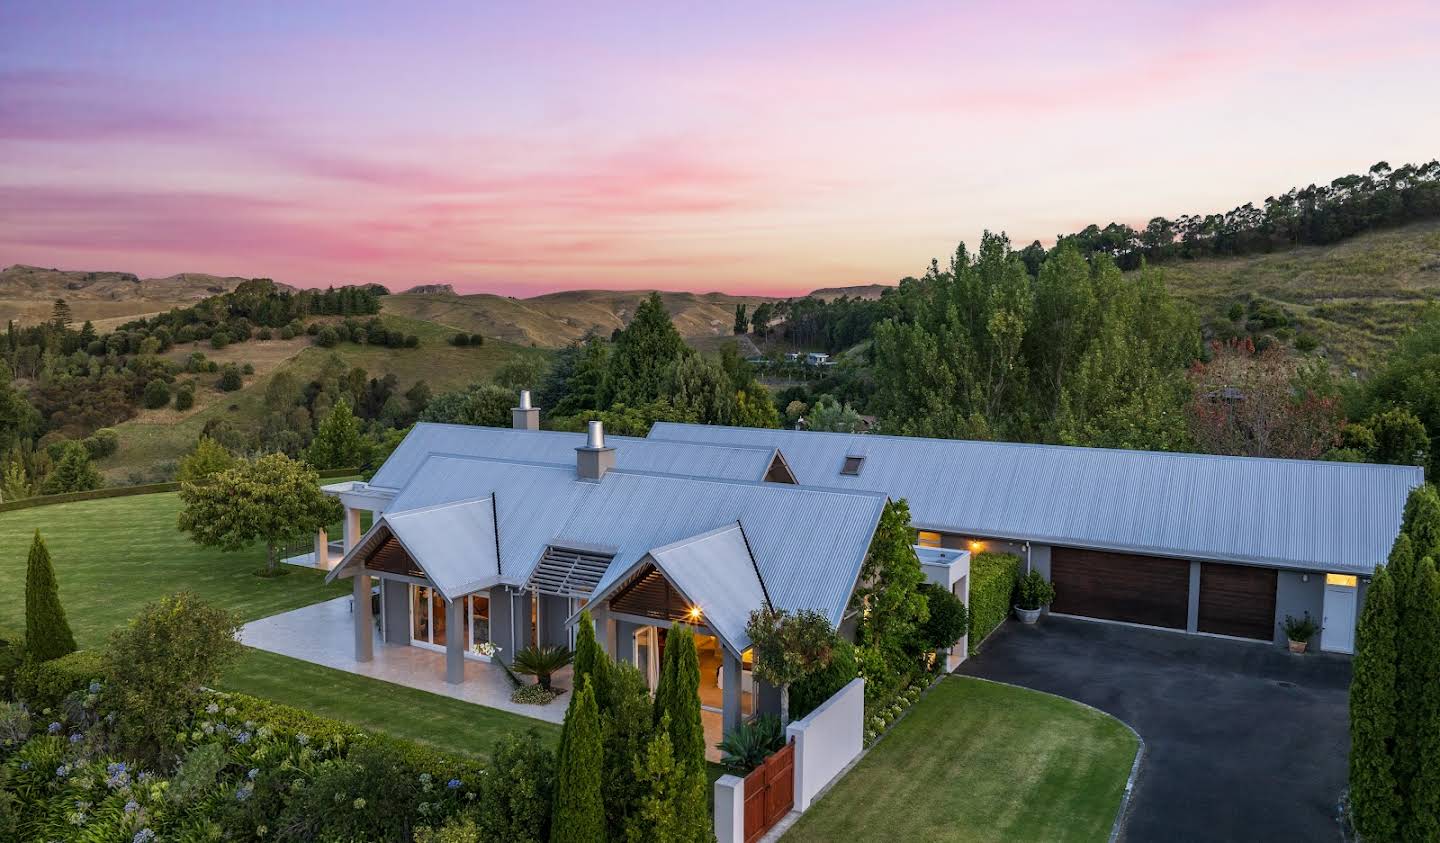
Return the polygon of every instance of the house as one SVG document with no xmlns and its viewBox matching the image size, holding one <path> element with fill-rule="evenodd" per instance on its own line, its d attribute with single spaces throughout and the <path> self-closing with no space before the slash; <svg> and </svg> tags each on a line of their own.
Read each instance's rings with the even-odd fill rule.
<svg viewBox="0 0 1440 843">
<path fill-rule="evenodd" d="M 655 441 L 777 448 L 799 484 L 857 491 L 868 490 L 908 500 L 920 546 L 1012 551 L 1054 583 L 1057 593 L 1051 612 L 1094 619 L 1253 640 L 1284 642 L 1284 617 L 1310 614 L 1320 625 L 1319 650 L 1352 653 L 1356 621 L 1371 571 L 1386 558 L 1399 529 L 1406 497 L 1424 480 L 1421 468 L 1004 443 L 659 423 L 648 434 Z"/>
<path fill-rule="evenodd" d="M 815 352 L 809 352 L 805 358 L 805 364 L 811 366 L 820 366 L 829 365 L 829 355 L 825 353 Z"/>
<path fill-rule="evenodd" d="M 344 550 L 327 577 L 352 579 L 355 659 L 372 659 L 377 621 L 381 646 L 412 646 L 444 651 L 447 682 L 463 683 L 465 658 L 479 658 L 475 645 L 491 642 L 505 661 L 526 645 L 571 645 L 581 609 L 592 612 L 600 641 L 612 657 L 633 663 L 654 687 L 668 630 L 681 621 L 696 628 L 702 668 L 701 703 L 717 731 L 727 731 L 749 716 L 778 708 L 779 692 L 752 679 L 746 621 L 759 608 L 820 611 L 837 628 L 848 624 L 851 595 L 888 496 L 875 491 L 800 487 L 774 447 L 737 445 L 702 445 L 606 435 L 597 421 L 586 434 L 531 430 L 527 395 L 516 410 L 514 429 L 418 424 L 371 480 L 324 487 L 346 506 Z M 966 554 L 930 566 L 963 596 Z M 367 510 L 374 519 L 360 535 L 360 514 Z"/>
</svg>

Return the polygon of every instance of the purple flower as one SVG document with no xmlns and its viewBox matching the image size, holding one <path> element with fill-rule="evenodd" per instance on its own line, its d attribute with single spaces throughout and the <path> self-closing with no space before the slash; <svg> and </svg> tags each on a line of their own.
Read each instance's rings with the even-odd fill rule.
<svg viewBox="0 0 1440 843">
<path fill-rule="evenodd" d="M 462 783 L 459 779 L 453 778 L 448 781 L 446 785 L 447 789 L 454 790 L 459 789 Z"/>
<path fill-rule="evenodd" d="M 235 739 L 238 744 L 247 744 L 251 737 L 250 733 L 246 731 L 240 731 L 235 734 Z"/>
<path fill-rule="evenodd" d="M 56 768 L 56 776 L 62 778 L 68 776 L 71 771 L 71 766 L 67 764 L 63 764 Z"/>
<path fill-rule="evenodd" d="M 101 683 L 97 681 L 92 681 L 88 687 L 89 693 L 94 694 L 98 694 L 102 689 Z"/>
<path fill-rule="evenodd" d="M 61 723 L 57 722 L 51 722 L 46 729 L 49 734 L 58 734 L 63 728 Z"/>
<path fill-rule="evenodd" d="M 154 832 L 148 828 L 144 828 L 137 832 L 132 839 L 132 843 L 150 843 L 154 840 L 155 836 Z"/>
<path fill-rule="evenodd" d="M 248 771 L 247 776 L 248 780 L 254 781 L 257 777 L 260 771 L 259 772 L 258 768 L 253 768 Z"/>
<path fill-rule="evenodd" d="M 238 789 L 236 793 L 236 800 L 242 802 L 248 800 L 253 793 L 253 785 L 245 784 Z"/>
<path fill-rule="evenodd" d="M 138 804 L 134 799 L 127 801 L 124 807 L 124 812 L 127 814 L 132 814 L 140 808 Z"/>
<path fill-rule="evenodd" d="M 72 745 L 80 742 L 84 740 L 84 736 L 83 733 L 77 733 L 72 733 L 69 737 L 69 741 Z"/>
</svg>

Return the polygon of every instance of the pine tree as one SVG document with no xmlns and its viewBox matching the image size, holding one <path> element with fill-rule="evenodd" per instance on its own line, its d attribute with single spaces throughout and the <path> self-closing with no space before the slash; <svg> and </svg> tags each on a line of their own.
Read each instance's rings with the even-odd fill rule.
<svg viewBox="0 0 1440 843">
<path fill-rule="evenodd" d="M 1417 562 L 1409 591 L 1401 596 L 1401 624 L 1397 636 L 1399 657 L 1397 670 L 1398 706 L 1396 737 L 1396 777 L 1400 787 L 1403 806 L 1400 816 L 1401 837 L 1406 840 L 1440 840 L 1440 576 L 1431 557 L 1427 556 Z"/>
<path fill-rule="evenodd" d="M 40 532 L 36 530 L 28 558 L 25 599 L 26 607 L 26 657 L 38 662 L 48 661 L 75 651 L 77 647 L 58 595 L 58 589 L 49 552 Z"/>
<path fill-rule="evenodd" d="M 203 482 L 220 473 L 235 467 L 238 461 L 225 447 L 210 437 L 201 435 L 192 451 L 180 460 L 176 478 L 180 482 Z"/>
<path fill-rule="evenodd" d="M 17 452 L 11 459 L 0 479 L 0 493 L 4 500 L 11 501 L 30 496 L 31 488 L 23 461 Z"/>
<path fill-rule="evenodd" d="M 306 452 L 306 461 L 318 469 L 344 468 L 357 467 L 365 463 L 368 457 L 368 447 L 360 431 L 359 424 L 352 411 L 348 400 L 341 399 L 331 410 L 320 423 L 314 439 Z"/>
<path fill-rule="evenodd" d="M 89 453 L 82 443 L 75 441 L 65 443 L 61 458 L 45 481 L 42 491 L 46 494 L 57 494 L 90 490 L 100 487 L 102 480 L 99 473 L 94 467 Z"/>
<path fill-rule="evenodd" d="M 1427 483 L 1411 491 L 1404 509 L 1401 531 L 1410 537 L 1413 544 L 1414 558 L 1419 559 L 1425 557 L 1440 558 L 1440 494 L 1432 484 Z M 1397 588 L 1397 592 L 1404 593 L 1404 588 Z M 1403 584 L 1397 579 L 1397 587 Z"/>
<path fill-rule="evenodd" d="M 601 794 L 603 765 L 600 720 L 592 683 L 588 677 L 578 684 L 572 716 L 567 715 L 567 737 L 558 759 L 558 773 L 555 792 L 556 804 L 551 826 L 551 840 L 557 843 L 593 843 L 606 840 L 606 816 Z"/>
<path fill-rule="evenodd" d="M 664 697 L 657 690 L 656 713 L 660 718 L 668 715 L 673 749 L 678 763 L 687 763 L 693 760 L 703 765 L 705 758 L 705 741 L 698 694 L 699 682 L 698 656 L 691 627 L 684 624 L 675 624 L 667 635 L 665 655 L 662 677 Z"/>
<path fill-rule="evenodd" d="M 648 403 L 661 396 L 665 370 L 672 362 L 692 352 L 674 326 L 658 293 L 651 293 L 639 306 L 631 323 L 616 335 L 609 358 L 605 382 L 605 406 L 614 403 L 622 403 L 633 406 Z"/>
<path fill-rule="evenodd" d="M 1367 593 L 1358 627 L 1350 696 L 1351 748 L 1349 766 L 1350 797 L 1355 826 L 1367 840 L 1391 840 L 1397 836 L 1400 806 L 1393 756 L 1396 727 L 1397 607 L 1393 582 L 1386 565 L 1379 565 L 1376 569 Z"/>
</svg>

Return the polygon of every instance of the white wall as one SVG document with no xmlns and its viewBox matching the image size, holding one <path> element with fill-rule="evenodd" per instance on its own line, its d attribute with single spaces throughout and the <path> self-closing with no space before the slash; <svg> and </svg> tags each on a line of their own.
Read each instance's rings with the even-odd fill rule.
<svg viewBox="0 0 1440 843">
<path fill-rule="evenodd" d="M 795 810 L 803 812 L 808 808 L 814 798 L 840 774 L 863 751 L 864 711 L 864 679 L 858 678 L 849 683 L 823 704 L 801 720 L 793 722 L 787 727 L 787 740 L 795 741 Z"/>
<path fill-rule="evenodd" d="M 744 843 L 744 778 L 726 773 L 714 782 L 714 827 L 717 843 Z"/>
</svg>

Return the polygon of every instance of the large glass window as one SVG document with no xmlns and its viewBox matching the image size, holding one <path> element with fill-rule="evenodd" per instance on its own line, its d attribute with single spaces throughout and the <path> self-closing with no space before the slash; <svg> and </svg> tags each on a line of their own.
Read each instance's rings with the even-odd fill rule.
<svg viewBox="0 0 1440 843">
<path fill-rule="evenodd" d="M 411 585 L 412 605 L 411 610 L 412 626 L 411 636 L 413 640 L 430 642 L 430 618 L 429 609 L 431 588 Z"/>
<path fill-rule="evenodd" d="M 470 610 L 470 642 L 472 646 L 489 641 L 489 595 L 471 594 L 468 599 Z"/>
</svg>

